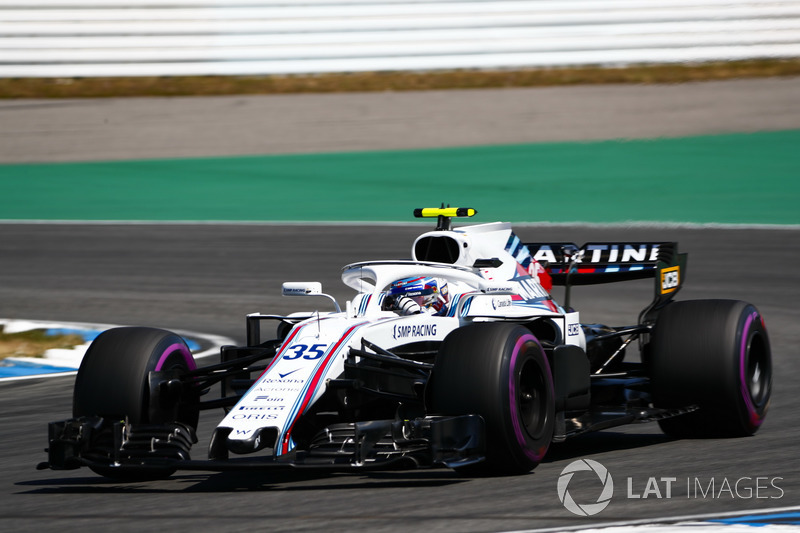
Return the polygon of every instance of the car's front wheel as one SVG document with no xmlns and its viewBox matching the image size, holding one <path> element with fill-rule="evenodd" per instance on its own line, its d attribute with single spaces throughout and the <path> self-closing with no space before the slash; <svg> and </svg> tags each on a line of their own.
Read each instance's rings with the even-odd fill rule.
<svg viewBox="0 0 800 533">
<path fill-rule="evenodd" d="M 175 405 L 151 405 L 150 372 L 170 371 L 180 375 L 197 368 L 192 355 L 184 339 L 171 332 L 159 329 L 140 327 L 123 327 L 106 330 L 93 341 L 83 359 L 76 378 L 73 396 L 73 414 L 75 418 L 86 416 L 98 416 L 109 422 L 126 420 L 133 424 L 159 424 L 167 422 L 179 422 L 195 429 L 198 423 L 199 409 L 197 398 L 185 393 Z M 120 467 L 91 467 L 94 471 L 104 476 L 122 479 L 132 479 L 144 477 L 157 478 L 169 476 L 175 468 L 146 469 Z"/>
<path fill-rule="evenodd" d="M 517 474 L 529 472 L 542 460 L 551 442 L 554 429 L 554 388 L 550 366 L 539 342 L 526 327 L 515 324 L 494 322 L 469 325 L 453 331 L 443 342 L 434 365 L 430 400 L 433 412 L 446 415 L 479 414 L 486 423 L 486 461 L 460 469 L 466 474 Z"/>
</svg>

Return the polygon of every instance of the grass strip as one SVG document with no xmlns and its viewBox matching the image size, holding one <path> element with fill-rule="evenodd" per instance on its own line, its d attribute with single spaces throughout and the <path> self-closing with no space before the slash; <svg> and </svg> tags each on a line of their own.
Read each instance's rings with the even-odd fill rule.
<svg viewBox="0 0 800 533">
<path fill-rule="evenodd" d="M 0 79 L 0 98 L 10 99 L 31 98 L 78 98 L 152 96 L 211 96 L 215 95 L 359 92 L 439 90 L 615 84 L 663 84 L 747 78 L 800 76 L 800 58 L 794 59 L 771 59 L 684 64 L 644 65 L 611 68 L 596 66 L 515 70 L 465 70 L 418 72 L 376 72 L 308 75 L 159 77 L 67 78 L 18 78 Z"/>
<path fill-rule="evenodd" d="M 0 325 L 0 360 L 9 357 L 42 357 L 47 350 L 57 348 L 62 349 L 71 348 L 85 343 L 83 337 L 77 334 L 63 334 L 49 335 L 45 330 L 37 329 L 15 333 L 5 333 Z"/>
</svg>

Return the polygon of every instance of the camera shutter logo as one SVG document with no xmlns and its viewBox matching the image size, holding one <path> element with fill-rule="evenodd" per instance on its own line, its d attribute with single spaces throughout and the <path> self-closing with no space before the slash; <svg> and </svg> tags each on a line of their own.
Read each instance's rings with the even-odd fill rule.
<svg viewBox="0 0 800 533">
<path fill-rule="evenodd" d="M 607 507 L 613 495 L 613 481 L 611 475 L 603 465 L 596 461 L 589 459 L 580 459 L 573 462 L 566 466 L 560 475 L 557 485 L 557 491 L 559 499 L 568 511 L 580 516 L 589 516 L 596 515 Z M 568 486 L 575 473 L 581 471 L 593 471 L 598 477 L 603 485 L 602 491 L 595 503 L 579 504 L 575 502 L 568 490 Z"/>
</svg>

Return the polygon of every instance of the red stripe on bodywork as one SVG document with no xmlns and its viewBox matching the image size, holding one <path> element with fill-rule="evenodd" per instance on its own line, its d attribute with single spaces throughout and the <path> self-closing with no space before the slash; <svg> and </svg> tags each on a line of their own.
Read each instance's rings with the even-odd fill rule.
<svg viewBox="0 0 800 533">
<path fill-rule="evenodd" d="M 351 327 L 346 332 L 333 347 L 323 362 L 318 368 L 318 370 L 312 379 L 308 390 L 298 410 L 295 418 L 288 430 L 285 433 L 281 445 L 281 454 L 289 453 L 288 446 L 292 430 L 297 420 L 305 410 L 315 393 L 322 376 L 331 358 L 335 355 L 342 344 L 356 328 L 368 323 L 369 322 L 362 322 Z"/>
</svg>

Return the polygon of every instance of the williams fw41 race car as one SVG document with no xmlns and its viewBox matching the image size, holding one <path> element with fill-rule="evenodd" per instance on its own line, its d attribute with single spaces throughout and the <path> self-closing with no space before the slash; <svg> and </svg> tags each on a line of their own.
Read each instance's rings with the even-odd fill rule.
<svg viewBox="0 0 800 533">
<path fill-rule="evenodd" d="M 101 475 L 122 479 L 165 478 L 178 469 L 219 471 L 236 469 L 311 468 L 343 470 L 445 466 L 470 475 L 522 474 L 541 462 L 551 444 L 587 432 L 638 422 L 656 421 L 666 433 L 676 436 L 746 436 L 757 432 L 767 412 L 771 389 L 771 353 L 761 313 L 750 303 L 730 300 L 672 301 L 686 278 L 686 258 L 673 242 L 522 243 L 506 222 L 452 228 L 452 217 L 473 216 L 474 209 L 443 208 L 416 209 L 415 216 L 437 218 L 437 227 L 414 240 L 410 260 L 367 261 L 344 266 L 341 280 L 356 292 L 343 308 L 315 282 L 284 283 L 284 296 L 313 298 L 332 310 L 275 315 L 247 315 L 247 346 L 223 346 L 219 363 L 198 368 L 183 338 L 164 330 L 139 327 L 114 328 L 99 335 L 85 355 L 74 385 L 73 419 L 49 423 L 48 461 L 39 468 L 70 469 L 86 466 Z M 615 326 L 582 323 L 568 301 L 571 286 L 654 277 L 655 298 L 641 311 L 637 325 Z M 200 410 L 220 409 L 222 418 L 211 434 L 205 459 L 191 459 Z M 566 286 L 565 302 L 560 306 L 549 293 L 553 285 Z M 639 357 L 624 358 L 634 348 Z"/>
</svg>

